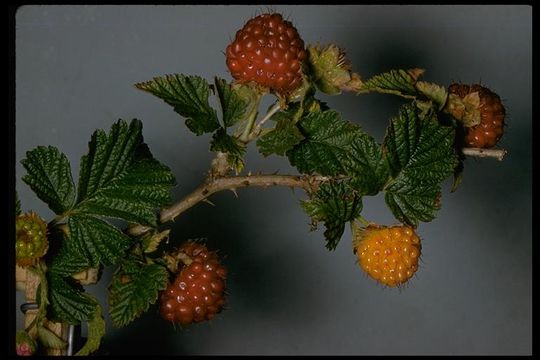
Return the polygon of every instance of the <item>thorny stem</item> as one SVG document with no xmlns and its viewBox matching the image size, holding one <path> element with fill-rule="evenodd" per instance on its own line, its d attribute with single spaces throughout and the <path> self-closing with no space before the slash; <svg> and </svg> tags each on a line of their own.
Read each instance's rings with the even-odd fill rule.
<svg viewBox="0 0 540 360">
<path fill-rule="evenodd" d="M 272 175 L 253 175 L 249 176 L 223 177 L 214 179 L 208 183 L 204 183 L 177 203 L 163 210 L 160 215 L 160 222 L 165 223 L 173 220 L 179 215 L 198 203 L 206 199 L 213 194 L 225 190 L 235 190 L 239 188 L 248 187 L 262 187 L 279 186 L 298 187 L 310 192 L 314 190 L 323 182 L 330 180 L 330 177 L 320 176 Z M 130 234 L 135 236 L 144 234 L 149 228 L 138 225 L 128 229 Z"/>
<path fill-rule="evenodd" d="M 163 209 L 160 214 L 160 222 L 165 223 L 173 220 L 179 215 L 198 203 L 205 200 L 214 193 L 224 190 L 230 190 L 234 191 L 238 188 L 252 186 L 266 187 L 271 186 L 279 186 L 300 187 L 310 191 L 323 181 L 327 181 L 331 178 L 320 176 L 274 175 L 237 176 L 233 177 L 226 177 L 229 170 L 227 154 L 219 152 L 212 162 L 211 170 L 205 182 L 190 194 L 170 207 Z M 276 102 L 254 128 L 254 126 L 262 96 L 258 96 L 254 107 L 247 120 L 246 126 L 238 139 L 246 144 L 259 136 L 263 125 L 277 112 L 281 109 L 280 103 Z M 471 148 L 462 148 L 463 155 L 478 157 L 493 157 L 500 161 L 504 158 L 507 150 Z M 128 229 L 129 234 L 136 236 L 142 235 L 152 228 L 136 224 Z"/>
<path fill-rule="evenodd" d="M 331 178 L 320 176 L 275 175 L 256 175 L 252 176 L 218 177 L 209 177 L 208 181 L 204 183 L 191 193 L 175 204 L 168 208 L 162 210 L 160 216 L 160 222 L 163 223 L 173 220 L 179 215 L 198 203 L 206 199 L 211 195 L 222 190 L 234 190 L 238 188 L 252 186 L 266 187 L 271 186 L 278 186 L 301 187 L 307 190 L 313 189 L 319 183 L 329 180 Z M 463 154 L 475 157 L 492 157 L 501 161 L 506 153 L 506 150 L 494 149 L 466 148 L 462 148 Z M 151 228 L 140 225 L 135 225 L 127 230 L 132 236 L 141 236 Z"/>
<path fill-rule="evenodd" d="M 492 149 L 472 148 L 463 148 L 462 151 L 464 155 L 478 157 L 491 157 L 497 159 L 498 161 L 502 161 L 507 152 L 506 150 L 502 149 Z"/>
</svg>

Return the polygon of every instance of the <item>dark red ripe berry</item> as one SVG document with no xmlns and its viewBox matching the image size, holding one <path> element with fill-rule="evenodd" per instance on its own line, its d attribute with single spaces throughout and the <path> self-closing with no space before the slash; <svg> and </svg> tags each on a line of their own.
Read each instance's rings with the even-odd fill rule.
<svg viewBox="0 0 540 360">
<path fill-rule="evenodd" d="M 176 279 L 161 293 L 160 302 L 160 313 L 164 319 L 186 325 L 211 319 L 222 310 L 225 303 L 225 282 L 227 271 L 221 264 L 216 253 L 208 251 L 205 245 L 190 241 L 181 246 L 175 254 L 182 254 L 182 259 L 189 259 L 189 266 L 180 261 Z"/>
<path fill-rule="evenodd" d="M 470 93 L 478 92 L 480 100 L 480 112 L 481 120 L 480 124 L 470 127 L 465 127 L 465 145 L 470 147 L 485 148 L 489 148 L 495 146 L 503 134 L 504 130 L 505 109 L 501 102 L 500 97 L 487 88 L 477 84 L 472 85 L 456 84 L 452 84 L 448 89 L 449 93 L 458 95 L 461 99 Z"/>
<path fill-rule="evenodd" d="M 276 13 L 271 14 L 263 14 L 251 19 L 237 32 L 234 40 L 226 49 L 226 61 L 228 69 L 236 80 L 242 83 L 253 81 L 263 86 L 271 89 L 281 94 L 287 94 L 301 86 L 302 82 L 301 64 L 306 58 L 306 52 L 304 48 L 304 43 L 292 23 L 283 19 L 281 14 Z"/>
</svg>

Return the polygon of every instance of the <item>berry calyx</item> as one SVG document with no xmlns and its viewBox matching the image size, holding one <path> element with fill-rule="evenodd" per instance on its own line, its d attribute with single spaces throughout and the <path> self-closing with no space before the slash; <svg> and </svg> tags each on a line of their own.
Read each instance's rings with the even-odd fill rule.
<svg viewBox="0 0 540 360">
<path fill-rule="evenodd" d="M 192 241 L 187 241 L 175 253 L 168 255 L 168 261 L 175 258 L 178 264 L 174 281 L 160 295 L 160 313 L 165 320 L 186 325 L 213 319 L 217 313 L 221 312 L 225 303 L 225 282 L 227 271 L 221 264 L 216 252 L 209 251 L 205 245 Z"/>
<path fill-rule="evenodd" d="M 226 64 L 232 76 L 241 83 L 255 82 L 264 88 L 268 88 L 281 95 L 286 95 L 301 86 L 303 81 L 302 70 L 302 63 L 307 56 L 304 46 L 304 42 L 291 22 L 284 20 L 281 14 L 275 13 L 267 13 L 255 17 L 247 21 L 243 28 L 237 31 L 235 38 L 226 48 Z"/>
<path fill-rule="evenodd" d="M 313 79 L 319 90 L 325 93 L 332 95 L 340 94 L 343 90 L 348 91 L 358 91 L 363 84 L 358 73 L 351 72 L 351 63 L 347 58 L 344 50 L 333 44 L 324 46 L 314 45 L 308 47 L 309 59 Z"/>
<path fill-rule="evenodd" d="M 37 347 L 37 343 L 25 330 L 21 330 L 16 333 L 16 354 L 19 356 L 31 356 L 35 354 Z"/>
<path fill-rule="evenodd" d="M 15 245 L 16 251 L 16 263 L 21 266 L 29 266 L 35 264 L 38 259 L 45 255 L 48 248 L 47 231 L 47 225 L 43 219 L 39 217 L 36 213 L 31 211 L 31 212 L 21 215 L 16 218 L 16 241 Z"/>
<path fill-rule="evenodd" d="M 391 287 L 395 287 L 406 283 L 415 273 L 418 268 L 418 261 L 421 254 L 421 240 L 411 227 L 403 225 L 389 227 L 374 225 L 370 225 L 365 228 L 354 231 L 353 248 L 358 260 L 359 265 L 367 274 L 381 284 Z"/>
<path fill-rule="evenodd" d="M 489 89 L 478 84 L 470 85 L 460 84 L 454 83 L 448 87 L 449 97 L 450 113 L 459 120 L 465 117 L 467 113 L 471 114 L 475 114 L 471 123 L 464 122 L 465 136 L 464 140 L 466 146 L 481 148 L 489 148 L 495 146 L 502 136 L 504 131 L 505 108 L 502 104 L 500 97 Z M 458 96 L 458 100 L 470 99 L 462 106 L 455 106 L 455 101 L 452 109 L 452 96 Z M 465 109 L 468 107 L 472 109 Z"/>
</svg>

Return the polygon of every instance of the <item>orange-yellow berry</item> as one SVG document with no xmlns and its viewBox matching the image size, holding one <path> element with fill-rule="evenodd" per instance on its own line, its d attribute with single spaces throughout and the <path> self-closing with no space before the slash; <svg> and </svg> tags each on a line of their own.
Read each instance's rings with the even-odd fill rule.
<svg viewBox="0 0 540 360">
<path fill-rule="evenodd" d="M 412 228 L 408 226 L 395 226 L 389 227 L 371 225 L 355 234 L 354 244 L 354 251 L 357 256 L 360 267 L 371 277 L 380 283 L 390 287 L 395 287 L 405 283 L 412 277 L 418 268 L 418 263 L 421 252 L 421 241 Z"/>
</svg>

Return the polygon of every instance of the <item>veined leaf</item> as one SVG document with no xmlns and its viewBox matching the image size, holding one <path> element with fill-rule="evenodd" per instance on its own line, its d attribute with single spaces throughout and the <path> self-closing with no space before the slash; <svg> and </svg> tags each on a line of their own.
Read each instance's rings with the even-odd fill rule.
<svg viewBox="0 0 540 360">
<path fill-rule="evenodd" d="M 21 161 L 28 173 L 21 178 L 35 192 L 37 196 L 49 206 L 49 208 L 57 214 L 61 214 L 71 208 L 75 199 L 75 188 L 72 176 L 69 162 L 65 155 L 56 148 L 52 146 L 39 146 L 34 149 L 26 153 L 27 157 Z"/>
<path fill-rule="evenodd" d="M 61 322 L 67 322 L 71 324 L 78 324 L 82 322 L 90 320 L 95 312 L 95 307 L 99 304 L 89 295 L 84 293 L 80 287 L 75 287 L 68 283 L 62 276 L 48 272 L 49 288 L 50 314 L 48 318 L 52 320 L 57 320 Z"/>
<path fill-rule="evenodd" d="M 391 178 L 385 187 L 385 201 L 398 220 L 417 227 L 418 221 L 429 221 L 433 219 L 440 206 L 440 183 L 447 177 L 452 174 L 457 161 L 453 146 L 454 136 L 453 128 L 440 125 L 433 111 L 430 118 L 421 119 L 418 115 L 418 109 L 413 105 L 408 104 L 402 107 L 398 118 L 392 120 L 387 132 L 384 142 L 384 153 L 389 166 Z"/>
<path fill-rule="evenodd" d="M 330 251 L 336 248 L 343 233 L 346 223 L 358 217 L 362 209 L 362 204 L 361 197 L 344 181 L 336 183 L 325 183 L 321 185 L 317 192 L 312 195 L 310 200 L 304 201 L 301 204 L 308 215 L 316 222 L 323 221 L 326 227 L 324 234 L 327 242 L 326 246 Z"/>
<path fill-rule="evenodd" d="M 92 216 L 74 215 L 69 218 L 68 224 L 70 229 L 69 244 L 77 253 L 83 255 L 89 262 L 91 267 L 97 266 L 101 263 L 105 265 L 111 265 L 124 256 L 125 251 L 128 249 L 132 242 L 130 238 L 108 223 Z"/>
<path fill-rule="evenodd" d="M 49 239 L 52 240 L 62 241 L 61 249 L 53 256 L 48 266 L 48 271 L 57 275 L 64 277 L 83 271 L 91 267 L 91 265 L 87 258 L 81 254 L 77 250 L 72 248 L 72 246 L 69 242 L 59 238 Z"/>
<path fill-rule="evenodd" d="M 376 195 L 384 187 L 389 175 L 388 166 L 382 152 L 382 148 L 369 134 L 363 133 L 352 143 L 350 155 L 351 159 L 351 168 L 348 174 L 352 175 L 351 186 L 362 195 Z"/>
<path fill-rule="evenodd" d="M 264 156 L 268 156 L 272 154 L 283 155 L 304 139 L 304 137 L 296 125 L 289 119 L 279 119 L 275 128 L 262 136 L 257 141 L 257 145 L 259 150 Z"/>
<path fill-rule="evenodd" d="M 359 92 L 370 92 L 389 93 L 409 98 L 413 98 L 417 95 L 417 91 L 415 85 L 417 79 L 424 70 L 418 69 L 412 69 L 407 71 L 405 70 L 399 69 L 397 70 L 393 70 L 374 76 L 362 84 L 361 88 Z"/>
<path fill-rule="evenodd" d="M 248 108 L 248 102 L 238 95 L 231 85 L 224 80 L 216 77 L 215 81 L 217 93 L 221 105 L 223 117 L 223 122 L 225 127 L 229 127 L 235 125 L 238 121 L 242 120 Z"/>
<path fill-rule="evenodd" d="M 100 182 L 100 187 L 83 199 L 76 207 L 76 212 L 118 218 L 145 225 L 155 226 L 157 218 L 156 209 L 168 204 L 171 200 L 170 190 L 176 183 L 174 176 L 168 168 L 153 158 L 146 144 L 139 144 L 136 149 L 132 148 L 131 160 L 127 155 L 125 161 L 128 165 L 120 164 L 124 171 L 115 173 L 114 177 L 109 177 L 107 181 Z M 99 173 L 99 169 L 95 169 L 91 172 L 84 171 L 83 177 L 92 178 L 95 173 Z M 98 143 L 95 151 L 100 151 Z"/>
<path fill-rule="evenodd" d="M 202 78 L 198 76 L 187 76 L 180 74 L 176 74 L 163 77 L 156 77 L 151 81 L 134 85 L 139 89 L 151 93 L 164 101 L 168 104 L 174 107 L 175 112 L 186 118 L 186 126 L 197 135 L 201 135 L 207 133 L 217 130 L 220 126 L 215 110 L 209 104 L 208 100 L 210 93 L 210 88 L 208 83 Z"/>
<path fill-rule="evenodd" d="M 302 118 L 299 124 L 300 129 L 305 139 L 303 140 L 286 153 L 292 165 L 296 167 L 300 172 L 309 174 L 316 173 L 323 175 L 335 175 L 346 174 L 349 161 L 349 154 L 352 144 L 361 132 L 358 126 L 350 122 L 342 120 L 338 112 L 331 110 L 317 112 L 313 112 Z"/>
<path fill-rule="evenodd" d="M 88 145 L 90 151 L 81 158 L 81 164 L 78 189 L 78 202 L 93 196 L 104 186 L 111 182 L 116 180 L 122 176 L 132 161 L 135 150 L 142 141 L 142 123 L 138 120 L 134 120 L 128 125 L 124 120 L 120 120 L 112 126 L 109 136 L 101 129 L 94 132 Z"/>
<path fill-rule="evenodd" d="M 102 309 L 100 305 L 97 305 L 94 312 L 92 319 L 88 323 L 88 335 L 87 340 L 84 345 L 75 355 L 78 356 L 85 356 L 89 355 L 95 351 L 98 350 L 101 343 L 101 340 L 105 334 L 106 330 L 106 324 L 102 315 Z"/>
<path fill-rule="evenodd" d="M 166 288 L 168 280 L 168 273 L 166 268 L 158 264 L 142 265 L 131 264 L 128 272 L 124 266 L 124 270 L 114 276 L 111 284 L 109 288 L 109 305 L 110 315 L 114 325 L 118 327 L 125 326 L 143 313 L 152 304 L 157 300 L 158 292 Z"/>
</svg>

